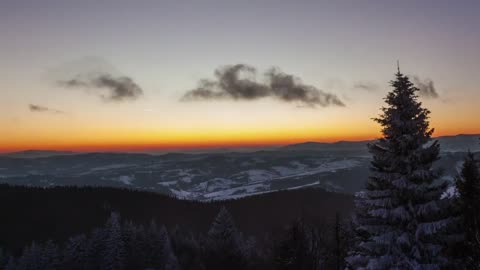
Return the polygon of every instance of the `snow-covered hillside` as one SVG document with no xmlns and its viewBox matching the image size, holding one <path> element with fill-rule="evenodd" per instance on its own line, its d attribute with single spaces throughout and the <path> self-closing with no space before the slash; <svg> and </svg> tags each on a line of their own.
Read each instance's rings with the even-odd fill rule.
<svg viewBox="0 0 480 270">
<path fill-rule="evenodd" d="M 111 186 L 153 191 L 187 199 L 204 200 L 214 200 L 236 198 L 279 190 L 317 187 L 332 191 L 352 194 L 362 189 L 368 177 L 370 158 L 363 143 L 352 143 L 345 142 L 334 144 L 321 144 L 311 143 L 291 146 L 269 151 L 234 153 L 186 154 L 176 153 L 161 155 L 121 153 L 101 153 L 57 155 L 37 158 L 22 158 L 6 156 L 0 156 L 0 182 L 15 184 L 39 186 L 71 185 L 84 186 Z M 478 139 L 462 136 L 463 137 L 442 139 L 446 146 L 437 165 L 445 169 L 445 177 L 451 177 L 456 174 L 465 154 L 464 149 L 478 147 L 472 144 Z"/>
</svg>

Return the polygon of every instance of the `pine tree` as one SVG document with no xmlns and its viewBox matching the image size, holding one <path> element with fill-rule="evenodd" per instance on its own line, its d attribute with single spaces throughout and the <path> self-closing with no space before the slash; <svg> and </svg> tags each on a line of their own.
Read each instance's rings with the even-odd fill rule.
<svg viewBox="0 0 480 270">
<path fill-rule="evenodd" d="M 47 270 L 55 270 L 59 269 L 60 265 L 60 258 L 59 254 L 58 247 L 52 240 L 48 240 L 45 244 L 41 253 L 40 264 L 40 269 Z"/>
<path fill-rule="evenodd" d="M 161 253 L 157 255 L 160 256 L 162 260 L 162 267 L 159 269 L 168 270 L 175 270 L 180 269 L 180 266 L 178 262 L 177 258 L 174 253 L 168 233 L 165 226 L 161 226 L 163 227 L 160 230 L 160 234 L 163 244 L 163 245 Z"/>
<path fill-rule="evenodd" d="M 369 145 L 369 150 L 373 157 L 370 176 L 365 191 L 358 194 L 356 202 L 357 212 L 356 220 L 358 228 L 358 244 L 346 260 L 352 269 L 439 269 L 446 261 L 442 254 L 445 238 L 440 235 L 446 233 L 454 220 L 449 217 L 449 200 L 439 200 L 446 187 L 446 183 L 438 180 L 439 172 L 432 169 L 432 165 L 439 157 L 439 141 L 430 142 L 434 130 L 429 127 L 429 110 L 423 108 L 416 94 L 418 90 L 410 81 L 408 77 L 398 71 L 395 80 L 391 82 L 393 89 L 385 99 L 387 106 L 382 109 L 382 114 L 374 120 L 382 126 L 383 137 L 376 142 Z"/>
<path fill-rule="evenodd" d="M 125 265 L 125 245 L 123 241 L 121 231 L 120 218 L 117 213 L 112 213 L 108 221 L 107 220 L 106 232 L 105 249 L 103 254 L 102 269 L 107 270 L 120 270 L 124 269 Z"/>
<path fill-rule="evenodd" d="M 155 221 L 152 220 L 146 232 L 145 241 L 145 245 L 146 249 L 144 252 L 144 263 L 146 267 L 155 268 L 160 268 L 163 262 L 162 257 L 163 248 L 165 239 L 164 240 L 165 235 L 161 235 L 160 230 L 157 225 Z"/>
<path fill-rule="evenodd" d="M 134 241 L 131 243 L 129 243 L 130 247 L 129 250 L 130 254 L 129 255 L 130 259 L 129 260 L 129 269 L 144 269 L 146 266 L 147 256 L 150 251 L 150 246 L 148 245 L 150 242 L 149 236 L 146 231 L 144 225 L 139 225 L 141 226 L 135 227 L 134 237 Z"/>
<path fill-rule="evenodd" d="M 87 237 L 83 234 L 69 238 L 65 246 L 63 254 L 63 260 L 62 265 L 64 270 L 83 270 L 85 266 L 86 262 L 87 250 Z"/>
<path fill-rule="evenodd" d="M 306 225 L 301 219 L 296 221 L 290 226 L 286 232 L 284 239 L 281 240 L 275 249 L 274 256 L 275 269 L 284 270 L 302 270 L 319 269 L 321 262 L 319 244 L 319 239 L 318 235 L 314 229 Z"/>
<path fill-rule="evenodd" d="M 172 241 L 172 247 L 177 257 L 181 267 L 181 269 L 185 270 L 202 269 L 202 265 L 200 253 L 200 246 L 197 241 L 192 232 L 188 231 L 182 231 L 177 225 L 174 229 L 171 237 Z"/>
<path fill-rule="evenodd" d="M 102 227 L 103 228 L 95 228 L 91 234 L 89 238 L 87 243 L 85 263 L 85 270 L 96 270 L 100 269 L 103 258 L 101 257 L 104 253 L 105 247 L 105 243 L 107 236 L 106 229 Z"/>
<path fill-rule="evenodd" d="M 468 153 L 463 165 L 460 176 L 456 178 L 455 182 L 458 195 L 458 199 L 462 221 L 465 240 L 465 249 L 462 254 L 467 258 L 466 262 L 468 267 L 472 269 L 480 269 L 480 173 L 478 161 L 477 161 L 472 153 Z"/>
<path fill-rule="evenodd" d="M 222 207 L 213 222 L 207 234 L 206 247 L 205 253 L 206 253 L 205 263 L 206 268 L 211 270 L 222 269 L 244 269 L 246 263 L 242 245 L 243 243 L 242 238 L 236 227 L 232 217 L 225 207 Z"/>
<path fill-rule="evenodd" d="M 22 254 L 18 261 L 17 265 L 17 269 L 20 270 L 38 270 L 42 269 L 42 258 L 42 247 L 34 242 L 29 246 L 26 246 L 24 249 Z"/>
<path fill-rule="evenodd" d="M 126 256 L 125 260 L 126 269 L 138 269 L 139 265 L 137 260 L 140 259 L 135 257 L 140 247 L 137 246 L 137 228 L 131 221 L 126 223 L 122 225 L 122 239 L 125 244 L 125 252 Z"/>
<path fill-rule="evenodd" d="M 18 269 L 16 263 L 15 259 L 12 255 L 8 256 L 8 258 L 4 267 L 4 270 L 14 270 Z"/>
</svg>

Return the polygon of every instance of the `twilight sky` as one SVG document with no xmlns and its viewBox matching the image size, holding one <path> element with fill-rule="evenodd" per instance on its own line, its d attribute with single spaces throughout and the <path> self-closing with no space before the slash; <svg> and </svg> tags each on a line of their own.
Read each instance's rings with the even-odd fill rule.
<svg viewBox="0 0 480 270">
<path fill-rule="evenodd" d="M 480 133 L 479 101 L 480 55 L 480 1 L 302 1 L 212 1 L 208 0 L 186 1 L 132 1 L 1 0 L 0 8 L 0 152 L 30 149 L 109 150 L 139 150 L 229 146 L 283 144 L 306 141 L 326 141 L 371 139 L 379 136 L 379 127 L 370 119 L 378 115 L 399 59 L 402 72 L 408 74 L 422 90 L 420 99 L 432 111 L 431 122 L 437 136 L 464 133 Z"/>
</svg>

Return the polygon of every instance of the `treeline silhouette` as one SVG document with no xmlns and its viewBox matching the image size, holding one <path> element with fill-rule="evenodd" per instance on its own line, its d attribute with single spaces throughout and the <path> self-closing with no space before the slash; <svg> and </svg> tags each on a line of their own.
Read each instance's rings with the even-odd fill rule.
<svg viewBox="0 0 480 270">
<path fill-rule="evenodd" d="M 324 269 L 326 264 L 334 268 L 342 266 L 349 241 L 348 220 L 341 217 L 348 217 L 353 207 L 353 198 L 348 195 L 327 192 L 320 189 L 309 189 L 285 191 L 220 202 L 199 202 L 182 200 L 154 193 L 115 188 L 71 187 L 38 188 L 0 185 L 0 211 L 6 218 L 0 224 L 0 247 L 4 247 L 1 264 L 12 269 L 235 269 Z M 113 251 L 113 246 L 119 249 L 118 254 L 106 254 Z M 298 268 L 282 268 L 293 264 L 298 264 Z M 110 268 L 105 265 L 117 263 L 121 265 Z M 73 268 L 72 264 L 83 265 L 82 268 Z M 168 256 L 170 262 L 165 261 Z"/>
</svg>

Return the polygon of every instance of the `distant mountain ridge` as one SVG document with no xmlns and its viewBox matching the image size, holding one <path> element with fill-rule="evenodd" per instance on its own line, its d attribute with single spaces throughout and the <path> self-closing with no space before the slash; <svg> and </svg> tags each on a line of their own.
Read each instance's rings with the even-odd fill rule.
<svg viewBox="0 0 480 270">
<path fill-rule="evenodd" d="M 39 158 L 43 157 L 60 156 L 78 154 L 77 152 L 69 151 L 65 151 L 45 150 L 24 150 L 26 151 L 21 151 L 8 153 L 1 155 L 0 156 L 3 156 L 17 158 Z"/>
<path fill-rule="evenodd" d="M 367 144 L 376 141 L 374 140 L 368 140 L 364 141 L 340 141 L 332 143 L 314 142 L 307 142 L 289 145 L 279 148 L 279 150 L 288 151 L 363 151 L 367 152 Z M 480 134 L 460 134 L 458 135 L 436 137 L 432 139 L 439 141 L 442 152 L 465 152 L 469 150 L 473 152 L 477 152 L 480 151 Z"/>
<path fill-rule="evenodd" d="M 134 152 L 142 154 L 163 154 L 174 153 L 197 154 L 222 153 L 229 153 L 234 152 L 245 153 L 261 151 L 340 151 L 367 152 L 367 144 L 376 140 L 365 140 L 363 141 L 341 141 L 329 143 L 327 142 L 316 142 L 312 141 L 282 146 L 252 147 L 230 148 L 221 148 L 197 150 L 187 150 L 164 152 Z M 460 134 L 456 135 L 435 137 L 440 143 L 442 152 L 464 152 L 469 151 L 476 152 L 480 151 L 480 134 Z M 85 152 L 64 151 L 46 150 L 24 150 L 26 151 L 13 152 L 4 154 L 0 154 L 2 156 L 17 158 L 34 158 L 69 155 L 85 154 Z M 120 152 L 111 152 L 114 153 L 122 153 Z"/>
</svg>

